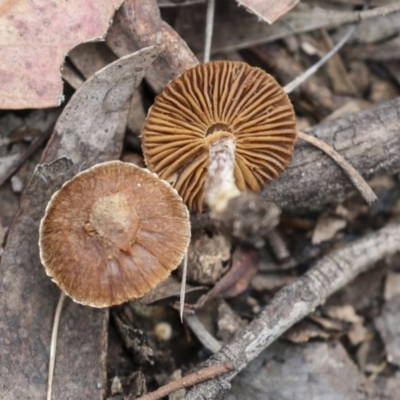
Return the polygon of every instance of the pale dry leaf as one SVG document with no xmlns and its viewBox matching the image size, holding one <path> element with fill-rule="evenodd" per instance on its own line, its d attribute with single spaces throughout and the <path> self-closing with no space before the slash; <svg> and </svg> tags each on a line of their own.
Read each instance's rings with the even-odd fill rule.
<svg viewBox="0 0 400 400">
<path fill-rule="evenodd" d="M 73 0 L 58 2 L 49 0 L 35 1 L 22 0 L 16 1 L 7 0 L 0 2 L 0 109 L 42 108 L 56 106 L 62 102 L 62 82 L 60 72 L 60 68 L 68 51 L 78 44 L 87 41 L 99 40 L 104 37 L 114 12 L 121 4 L 123 0 Z"/>
<path fill-rule="evenodd" d="M 357 346 L 358 345 L 364 341 L 368 333 L 368 331 L 366 327 L 361 323 L 355 323 L 357 324 L 353 325 L 347 335 L 350 341 L 350 342 L 353 346 Z"/>
<path fill-rule="evenodd" d="M 331 331 L 343 332 L 347 330 L 347 324 L 341 321 L 336 320 L 319 316 L 319 315 L 314 314 L 310 314 L 308 317 L 310 320 L 316 323 L 325 329 Z"/>
<path fill-rule="evenodd" d="M 68 156 L 75 163 L 79 161 L 73 158 L 79 153 L 78 148 L 87 146 L 103 152 L 110 148 L 111 144 L 109 140 L 110 133 L 117 129 L 123 134 L 125 129 L 127 113 L 134 90 L 140 83 L 148 67 L 158 55 L 159 49 L 153 46 L 142 49 L 135 53 L 123 57 L 97 72 L 80 87 L 70 101 L 58 121 L 55 130 L 65 132 L 65 136 L 61 140 L 61 146 L 58 152 L 58 159 Z M 121 110 L 125 110 L 122 114 Z"/>
<path fill-rule="evenodd" d="M 290 11 L 300 0 L 274 0 L 270 1 L 260 0 L 237 0 L 237 2 L 256 15 L 260 18 L 271 24 Z"/>
<path fill-rule="evenodd" d="M 337 232 L 346 227 L 347 221 L 344 219 L 337 217 L 333 217 L 323 214 L 319 218 L 312 237 L 312 244 L 316 245 L 322 243 L 322 242 L 331 240 L 335 236 Z"/>
<path fill-rule="evenodd" d="M 8 293 L 0 298 L 0 365 L 8 379 L 2 379 L 1 400 L 28 399 L 44 399 L 46 391 L 46 374 L 54 308 L 60 292 L 46 275 L 40 262 L 38 245 L 39 225 L 50 197 L 66 181 L 82 170 L 100 162 L 118 158 L 121 153 L 130 99 L 134 90 L 140 83 L 147 68 L 157 56 L 159 48 L 150 47 L 118 60 L 99 71 L 85 82 L 74 94 L 60 115 L 40 161 L 22 196 L 20 207 L 11 227 L 1 260 L 0 293 Z M 58 400 L 105 398 L 107 385 L 105 378 L 107 315 L 104 311 L 82 306 L 69 301 L 63 310 L 57 345 L 57 359 L 53 384 L 53 398 Z M 0 212 L 5 206 L 0 194 L 1 203 Z M 2 224 L 9 224 L 2 217 Z"/>
<path fill-rule="evenodd" d="M 293 343 L 302 343 L 307 342 L 314 338 L 325 339 L 329 339 L 332 335 L 321 327 L 311 321 L 304 319 L 295 325 L 286 332 L 283 336 L 284 339 L 288 340 Z"/>
<path fill-rule="evenodd" d="M 357 315 L 355 311 L 353 306 L 347 304 L 342 306 L 328 306 L 324 308 L 324 314 L 331 318 L 346 322 L 355 324 L 363 322 L 363 318 L 361 316 Z"/>
</svg>

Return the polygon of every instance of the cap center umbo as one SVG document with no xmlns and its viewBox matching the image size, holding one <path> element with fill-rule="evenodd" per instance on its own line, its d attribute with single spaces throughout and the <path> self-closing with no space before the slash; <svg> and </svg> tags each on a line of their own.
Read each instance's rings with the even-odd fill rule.
<svg viewBox="0 0 400 400">
<path fill-rule="evenodd" d="M 128 193 L 123 192 L 119 192 L 99 198 L 93 205 L 89 220 L 85 227 L 86 232 L 90 235 L 95 235 L 108 242 L 115 244 L 121 250 L 130 254 L 132 250 L 131 244 L 135 239 L 140 229 L 141 223 L 136 213 L 134 204 Z"/>
</svg>

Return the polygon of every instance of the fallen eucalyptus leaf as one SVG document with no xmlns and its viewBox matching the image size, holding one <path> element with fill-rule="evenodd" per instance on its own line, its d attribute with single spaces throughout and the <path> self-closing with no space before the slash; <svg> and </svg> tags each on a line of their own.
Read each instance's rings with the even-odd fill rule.
<svg viewBox="0 0 400 400">
<path fill-rule="evenodd" d="M 63 98 L 60 68 L 68 51 L 78 44 L 87 41 L 99 40 L 104 37 L 114 12 L 121 4 L 123 0 L 93 0 L 47 1 L 36 2 L 25 0 L 1 2 L 0 8 L 0 109 L 44 108 L 60 105 Z"/>
</svg>

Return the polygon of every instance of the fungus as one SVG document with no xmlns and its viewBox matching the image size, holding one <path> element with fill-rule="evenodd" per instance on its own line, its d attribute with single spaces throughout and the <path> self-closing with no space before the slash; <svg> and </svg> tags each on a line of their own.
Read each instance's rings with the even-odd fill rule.
<svg viewBox="0 0 400 400">
<path fill-rule="evenodd" d="M 267 181 L 277 177 L 285 168 L 291 158 L 296 138 L 294 111 L 289 99 L 280 85 L 266 72 L 242 62 L 224 61 L 217 61 L 199 65 L 186 71 L 182 75 L 171 81 L 158 97 L 149 112 L 143 130 L 143 150 L 148 167 L 162 178 L 174 186 L 190 209 L 198 212 L 202 211 L 204 202 L 214 211 L 223 211 L 230 199 L 237 196 L 243 189 L 258 193 Z"/>
<path fill-rule="evenodd" d="M 111 161 L 97 165 L 77 175 L 54 194 L 48 205 L 40 227 L 40 256 L 47 273 L 59 287 L 78 303 L 95 307 L 107 307 L 140 297 L 169 276 L 182 260 L 190 239 L 190 227 L 187 209 L 174 189 L 154 175 L 131 164 L 115 161 Z"/>
</svg>

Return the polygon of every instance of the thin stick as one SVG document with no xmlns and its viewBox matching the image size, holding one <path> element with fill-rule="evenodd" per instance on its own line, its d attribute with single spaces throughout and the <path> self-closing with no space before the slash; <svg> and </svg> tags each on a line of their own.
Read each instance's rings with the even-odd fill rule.
<svg viewBox="0 0 400 400">
<path fill-rule="evenodd" d="M 223 374 L 235 370 L 234 365 L 232 361 L 226 361 L 219 364 L 215 364 L 209 367 L 204 368 L 195 373 L 186 376 L 181 378 L 176 381 L 166 385 L 153 392 L 140 397 L 135 400 L 157 400 L 162 398 L 174 392 L 183 388 L 189 387 L 194 385 L 216 377 Z"/>
<path fill-rule="evenodd" d="M 205 347 L 213 353 L 217 352 L 221 349 L 221 345 L 207 330 L 204 326 L 199 320 L 196 315 L 187 313 L 185 316 L 185 320 L 191 329 L 192 331 L 203 345 Z"/>
<path fill-rule="evenodd" d="M 180 314 L 181 322 L 183 322 L 183 316 L 185 300 L 186 284 L 187 277 L 188 257 L 188 253 L 189 249 L 187 249 L 184 256 L 183 265 L 183 269 L 181 285 L 180 298 Z"/>
<path fill-rule="evenodd" d="M 374 8 L 374 9 L 359 11 L 357 16 L 359 21 L 375 17 L 384 16 L 390 13 L 395 12 L 400 10 L 400 1 L 396 1 L 396 2 L 391 3 L 384 6 Z"/>
<path fill-rule="evenodd" d="M 210 59 L 211 48 L 213 32 L 214 19 L 215 9 L 215 0 L 208 0 L 207 6 L 206 23 L 205 39 L 204 54 L 203 62 L 205 63 L 209 61 Z"/>
<path fill-rule="evenodd" d="M 323 151 L 335 161 L 343 170 L 358 190 L 369 205 L 372 205 L 376 200 L 377 202 L 377 197 L 371 188 L 368 184 L 363 178 L 342 156 L 326 143 L 320 140 L 315 137 L 302 132 L 297 132 L 298 137 L 310 143 L 316 147 Z"/>
<path fill-rule="evenodd" d="M 349 28 L 349 29 L 339 42 L 323 57 L 315 64 L 312 66 L 301 75 L 285 86 L 283 88 L 286 93 L 290 93 L 299 86 L 306 80 L 311 76 L 323 65 L 335 54 L 339 51 L 352 35 L 357 27 L 355 25 Z"/>
<path fill-rule="evenodd" d="M 51 400 L 52 394 L 52 388 L 54 372 L 57 340 L 58 332 L 60 317 L 64 301 L 66 296 L 62 290 L 61 292 L 56 309 L 53 325 L 52 335 L 51 339 L 50 354 L 49 366 L 48 379 L 47 400 Z"/>
<path fill-rule="evenodd" d="M 316 307 L 324 303 L 331 294 L 345 286 L 359 274 L 381 259 L 400 251 L 400 222 L 383 228 L 376 232 L 366 235 L 361 239 L 334 251 L 322 258 L 308 272 L 291 284 L 284 287 L 271 299 L 260 315 L 243 329 L 237 333 L 233 339 L 211 358 L 208 362 L 220 363 L 229 360 L 234 362 L 235 370 L 225 375 L 217 380 L 205 382 L 194 387 L 185 395 L 184 400 L 213 400 L 223 397 L 231 379 L 242 370 L 266 348 L 292 326 L 307 315 L 314 311 Z"/>
</svg>

